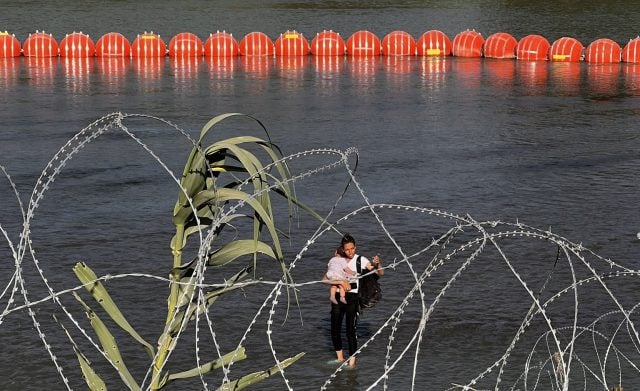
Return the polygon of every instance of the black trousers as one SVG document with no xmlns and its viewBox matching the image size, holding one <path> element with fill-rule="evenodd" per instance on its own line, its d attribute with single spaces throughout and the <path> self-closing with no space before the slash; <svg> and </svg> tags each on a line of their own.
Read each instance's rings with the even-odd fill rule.
<svg viewBox="0 0 640 391">
<path fill-rule="evenodd" d="M 345 296 L 346 297 L 347 305 L 339 301 L 339 294 L 336 292 L 336 297 L 338 304 L 331 304 L 331 333 L 334 350 L 339 351 L 343 349 L 341 334 L 342 325 L 342 321 L 346 314 L 346 332 L 350 357 L 357 351 L 357 343 L 356 328 L 358 308 L 358 297 L 357 293 L 347 292 Z"/>
</svg>

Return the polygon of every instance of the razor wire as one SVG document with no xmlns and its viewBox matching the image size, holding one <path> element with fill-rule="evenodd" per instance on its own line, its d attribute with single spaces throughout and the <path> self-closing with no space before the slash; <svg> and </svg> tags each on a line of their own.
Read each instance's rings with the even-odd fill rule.
<svg viewBox="0 0 640 391">
<path fill-rule="evenodd" d="M 327 156 L 334 160 L 292 175 L 286 182 L 294 185 L 310 177 L 342 169 L 348 176 L 348 183 L 314 232 L 286 265 L 290 271 L 306 260 L 305 256 L 324 237 L 356 217 L 367 215 L 375 219 L 377 227 L 392 244 L 399 256 L 384 267 L 389 273 L 406 266 L 412 279 L 405 297 L 358 349 L 354 356 L 362 355 L 377 339 L 387 337 L 383 371 L 366 386 L 368 390 L 381 386 L 386 390 L 392 385 L 392 376 L 403 362 L 410 362 L 411 390 L 416 389 L 425 331 L 442 298 L 490 247 L 497 251 L 505 267 L 531 299 L 531 305 L 503 354 L 466 383 L 452 381 L 450 390 L 507 389 L 549 389 L 566 391 L 577 386 L 571 374 L 580 370 L 587 390 L 587 378 L 606 388 L 624 383 L 622 365 L 630 366 L 637 378 L 639 371 L 640 337 L 633 319 L 639 303 L 627 309 L 605 281 L 633 278 L 636 283 L 640 272 L 600 256 L 593 251 L 552 232 L 518 222 L 480 221 L 443 210 L 398 204 L 372 203 L 357 178 L 353 163 L 357 164 L 358 152 L 354 147 L 344 150 L 325 148 L 293 153 L 265 167 L 265 171 L 277 163 Z M 121 131 L 149 155 L 183 192 L 178 178 L 160 158 L 124 121 L 131 118 L 142 118 L 158 122 L 177 131 L 194 146 L 199 147 L 186 130 L 162 118 L 139 114 L 111 113 L 97 120 L 76 134 L 53 156 L 39 176 L 26 209 L 12 178 L 2 165 L 0 170 L 16 199 L 23 221 L 18 243 L 13 243 L 7 230 L 0 224 L 2 237 L 13 258 L 14 270 L 6 286 L 1 287 L 0 300 L 7 300 L 0 315 L 0 328 L 8 316 L 20 316 L 26 311 L 52 363 L 68 390 L 71 386 L 63 367 L 78 364 L 60 362 L 34 309 L 51 301 L 60 309 L 82 339 L 117 371 L 117 366 L 91 334 L 59 299 L 85 288 L 81 284 L 56 291 L 50 284 L 33 247 L 31 225 L 41 202 L 58 176 L 62 174 L 67 163 L 88 144 L 96 141 L 107 132 Z M 543 301 L 507 254 L 500 241 L 509 238 L 540 240 L 557 246 L 570 271 L 571 283 Z M 283 289 L 300 289 L 323 282 L 319 280 L 289 281 L 284 277 L 274 280 L 252 280 L 235 283 L 242 288 L 260 284 L 272 287 L 255 313 L 246 315 L 251 319 L 237 343 L 239 349 L 265 313 L 266 341 L 285 388 L 293 391 L 295 381 L 282 366 L 277 342 L 273 338 L 275 317 L 289 301 L 282 302 Z M 453 222 L 452 226 L 413 253 L 407 253 L 380 216 L 387 210 L 405 212 L 417 221 L 423 216 Z M 180 298 L 198 306 L 206 306 L 206 289 L 227 287 L 226 283 L 216 284 L 207 282 L 206 254 L 210 252 L 215 239 L 215 229 L 226 217 L 239 212 L 246 204 L 242 201 L 227 206 L 206 231 L 200 231 L 196 271 L 189 281 L 176 283 L 194 287 L 190 296 Z M 578 323 L 579 289 L 585 286 L 605 292 L 613 305 L 587 326 Z M 206 329 L 213 343 L 216 357 L 222 360 L 223 355 L 211 313 L 195 310 L 195 359 L 199 369 L 202 364 L 200 329 Z M 396 341 L 406 311 L 417 296 L 420 307 L 420 321 L 406 344 L 399 346 Z M 565 296 L 573 296 L 573 320 L 571 325 L 558 324 L 549 310 L 554 302 Z M 455 261 L 460 263 L 429 303 L 424 286 L 434 274 Z M 32 298 L 22 270 L 25 262 L 32 263 L 47 291 L 44 297 Z M 517 348 L 529 350 L 525 361 L 517 364 L 521 371 L 511 386 L 502 384 L 506 369 Z M 333 216 L 348 188 L 355 190 L 363 205 L 338 217 Z M 168 278 L 145 273 L 124 273 L 97 277 L 97 281 L 136 279 L 171 282 Z M 541 318 L 547 328 L 531 347 L 519 346 L 535 318 Z M 346 360 L 317 387 L 325 391 L 347 366 Z M 229 387 L 234 357 L 228 365 L 223 365 L 219 388 Z M 174 341 L 176 347 L 189 319 L 188 315 L 179 321 L 177 306 L 168 323 L 183 322 Z M 151 389 L 151 375 L 158 351 L 141 382 L 141 389 Z M 613 334 L 605 334 L 598 326 L 617 317 L 617 325 Z M 612 382 L 608 373 L 611 355 L 617 364 L 616 382 Z M 266 192 L 275 191 L 285 183 L 278 182 L 251 196 L 255 199 Z M 591 337 L 593 347 L 587 358 L 583 351 L 587 336 Z M 210 389 L 210 380 L 200 371 L 199 376 L 203 389 Z M 632 345 L 631 354 L 615 341 L 623 338 Z M 606 342 L 606 348 L 601 357 L 597 341 Z M 460 243 L 454 241 L 473 232 L 475 236 Z M 160 371 L 167 364 L 173 348 L 161 364 Z M 123 376 L 124 386 L 135 389 Z M 577 267 L 588 275 L 580 278 Z M 74 347 L 76 342 L 64 326 Z"/>
</svg>

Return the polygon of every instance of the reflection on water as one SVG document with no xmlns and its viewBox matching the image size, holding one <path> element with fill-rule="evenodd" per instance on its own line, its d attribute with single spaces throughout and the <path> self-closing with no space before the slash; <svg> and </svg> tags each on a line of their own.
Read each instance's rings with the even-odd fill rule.
<svg viewBox="0 0 640 391">
<path fill-rule="evenodd" d="M 131 61 L 133 72 L 137 77 L 139 90 L 144 93 L 150 93 L 158 90 L 163 76 L 165 64 L 165 58 L 161 57 L 133 57 Z"/>
<path fill-rule="evenodd" d="M 428 90 L 438 90 L 444 87 L 447 79 L 447 74 L 451 68 L 451 60 L 441 57 L 426 57 L 428 58 L 418 59 L 420 66 L 422 85 Z"/>
<path fill-rule="evenodd" d="M 101 57 L 96 59 L 97 72 L 108 92 L 115 93 L 123 89 L 126 81 L 127 68 L 130 60 L 119 57 Z"/>
<path fill-rule="evenodd" d="M 587 81 L 591 94 L 603 97 L 612 97 L 618 94 L 618 85 L 620 70 L 620 64 L 603 64 L 589 65 L 587 68 Z"/>
<path fill-rule="evenodd" d="M 476 89 L 481 87 L 483 78 L 489 85 L 499 88 L 512 88 L 517 81 L 527 94 L 536 95 L 543 94 L 550 85 L 560 95 L 577 95 L 585 85 L 590 93 L 597 95 L 617 95 L 620 91 L 622 77 L 629 93 L 636 94 L 639 88 L 640 65 L 627 63 L 613 64 L 589 64 L 564 62 L 530 61 L 452 57 L 448 58 L 434 57 L 423 58 L 404 56 L 356 57 L 332 56 L 302 56 L 282 57 L 260 56 L 242 56 L 238 57 L 194 57 L 180 58 L 158 57 L 139 57 L 129 58 L 109 57 L 67 58 L 49 57 L 45 58 L 27 57 L 0 59 L 0 81 L 6 89 L 12 86 L 24 70 L 31 84 L 40 88 L 51 87 L 59 69 L 64 77 L 67 91 L 74 93 L 86 92 L 94 70 L 102 81 L 113 91 L 122 89 L 129 67 L 146 88 L 151 88 L 164 76 L 174 77 L 177 84 L 200 78 L 201 73 L 207 74 L 207 78 L 232 80 L 240 75 L 247 79 L 263 80 L 274 77 L 284 80 L 303 81 L 308 71 L 313 70 L 317 84 L 328 88 L 347 71 L 353 83 L 365 92 L 379 80 L 379 72 L 384 73 L 389 83 L 400 87 L 407 82 L 407 75 L 418 74 L 425 86 L 440 87 L 445 82 L 447 73 L 454 73 L 456 82 L 463 88 Z M 300 85 L 293 82 L 290 87 Z"/>
<path fill-rule="evenodd" d="M 581 85 L 582 64 L 573 62 L 552 62 L 550 65 L 550 81 L 554 87 L 555 94 L 563 96 L 575 96 L 580 93 Z"/>
<path fill-rule="evenodd" d="M 275 67 L 282 86 L 287 89 L 297 89 L 303 87 L 305 72 L 309 64 L 309 56 L 292 56 L 290 57 L 276 57 L 275 62 Z"/>
<path fill-rule="evenodd" d="M 207 57 L 205 60 L 205 68 L 208 72 L 210 78 L 215 79 L 233 79 L 236 71 L 238 61 L 238 57 Z"/>
<path fill-rule="evenodd" d="M 478 58 L 456 58 L 456 61 L 452 61 L 452 73 L 458 75 L 456 79 L 460 87 L 467 89 L 479 89 L 481 82 L 482 59 Z"/>
<path fill-rule="evenodd" d="M 640 95 L 640 64 L 622 64 L 622 71 L 624 79 L 625 90 L 627 90 L 630 94 L 635 95 Z"/>
<path fill-rule="evenodd" d="M 265 56 L 241 56 L 240 59 L 240 64 L 241 70 L 244 74 L 246 78 L 251 79 L 268 79 L 272 65 L 273 58 Z"/>
<path fill-rule="evenodd" d="M 516 65 L 514 60 L 508 59 L 486 59 L 483 63 L 483 68 L 491 85 L 501 88 L 512 88 L 514 84 L 514 80 L 516 71 Z"/>
<path fill-rule="evenodd" d="M 26 57 L 25 60 L 28 76 L 30 80 L 30 84 L 40 90 L 49 89 L 53 88 L 53 81 L 55 76 L 58 63 L 58 58 L 46 57 L 41 58 L 33 57 Z"/>
<path fill-rule="evenodd" d="M 378 69 L 378 62 L 381 60 L 377 57 L 362 56 L 360 57 L 350 57 L 347 64 L 348 69 L 354 86 L 361 94 L 366 95 L 374 93 L 374 86 L 376 82 L 376 76 Z"/>
<path fill-rule="evenodd" d="M 548 62 L 544 61 L 516 61 L 516 73 L 517 71 L 519 81 L 528 95 L 542 95 L 546 92 L 548 73 Z"/>
<path fill-rule="evenodd" d="M 0 58 L 0 86 L 4 89 L 8 89 L 16 83 L 18 77 L 20 66 L 21 58 Z"/>
<path fill-rule="evenodd" d="M 88 93 L 90 86 L 90 79 L 91 71 L 94 66 L 94 57 L 74 58 L 67 57 L 60 60 L 62 63 L 62 71 L 65 77 L 66 84 L 65 82 L 67 92 L 74 94 L 84 94 Z"/>
</svg>

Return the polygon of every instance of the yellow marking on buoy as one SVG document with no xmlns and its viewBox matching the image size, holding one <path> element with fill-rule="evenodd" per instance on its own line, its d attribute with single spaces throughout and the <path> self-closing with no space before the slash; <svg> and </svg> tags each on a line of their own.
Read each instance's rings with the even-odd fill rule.
<svg viewBox="0 0 640 391">
<path fill-rule="evenodd" d="M 146 34 L 148 35 L 143 35 L 142 34 L 141 39 L 148 40 L 152 40 L 157 38 L 156 36 L 151 34 Z"/>
<path fill-rule="evenodd" d="M 426 53 L 428 57 L 429 56 L 437 56 L 441 54 L 441 50 L 438 48 L 430 48 L 432 49 L 427 49 Z"/>
<path fill-rule="evenodd" d="M 297 39 L 299 38 L 299 34 L 295 33 L 288 33 L 284 35 L 285 40 L 286 39 Z"/>
<path fill-rule="evenodd" d="M 570 56 L 570 55 L 559 54 L 555 54 L 552 56 L 553 60 L 565 60 L 571 57 Z"/>
<path fill-rule="evenodd" d="M 0 36 L 7 36 L 10 34 L 6 31 L 2 32 L 0 32 Z"/>
</svg>

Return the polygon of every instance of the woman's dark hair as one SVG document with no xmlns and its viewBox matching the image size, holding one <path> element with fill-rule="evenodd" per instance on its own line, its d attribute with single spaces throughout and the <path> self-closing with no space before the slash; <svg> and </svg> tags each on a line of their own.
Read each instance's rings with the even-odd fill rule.
<svg viewBox="0 0 640 391">
<path fill-rule="evenodd" d="M 341 247 L 348 243 L 356 244 L 355 239 L 348 233 L 344 235 L 341 240 Z"/>
<path fill-rule="evenodd" d="M 344 258 L 346 257 L 346 255 L 343 250 L 343 248 L 342 246 L 338 246 L 336 250 L 336 254 L 341 257 Z"/>
</svg>

